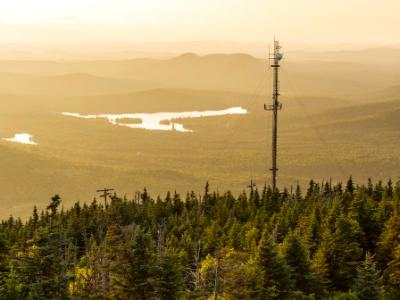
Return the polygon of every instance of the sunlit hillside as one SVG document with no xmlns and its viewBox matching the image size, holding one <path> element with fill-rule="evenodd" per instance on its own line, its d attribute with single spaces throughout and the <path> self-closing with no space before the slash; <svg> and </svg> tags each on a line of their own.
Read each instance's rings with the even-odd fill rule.
<svg viewBox="0 0 400 300">
<path fill-rule="evenodd" d="M 271 72 L 265 60 L 242 54 L 220 54 L 201 56 L 194 54 L 183 54 L 173 58 L 102 61 L 0 61 L 0 124 L 2 179 L 0 183 L 5 203 L 0 212 L 2 216 L 14 215 L 25 216 L 29 214 L 34 203 L 43 206 L 51 195 L 57 192 L 63 196 L 65 205 L 93 198 L 97 189 L 105 186 L 114 188 L 121 194 L 132 195 L 145 186 L 154 194 L 164 194 L 169 190 L 201 190 L 207 180 L 217 189 L 238 192 L 253 178 L 260 187 L 269 181 L 271 115 L 263 110 L 263 104 L 271 102 Z M 398 50 L 375 49 L 362 51 L 322 53 L 289 53 L 283 63 L 281 81 L 283 109 L 280 114 L 279 159 L 279 184 L 288 186 L 306 182 L 311 178 L 320 181 L 332 179 L 336 181 L 344 180 L 351 174 L 359 180 L 397 178 L 400 162 L 398 155 L 400 125 L 397 114 L 400 107 L 399 81 L 400 67 L 394 55 L 384 55 L 389 51 L 396 54 Z M 103 119 L 80 119 L 63 116 L 63 112 L 86 114 L 108 114 L 171 112 L 221 110 L 232 107 L 243 107 L 249 111 L 247 115 L 233 115 L 179 120 L 193 132 L 150 131 L 112 125 Z M 13 143 L 2 139 L 12 137 L 17 133 L 30 133 L 38 146 Z M 369 60 L 371 51 L 374 57 L 381 52 L 385 62 L 377 66 L 377 60 Z"/>
</svg>

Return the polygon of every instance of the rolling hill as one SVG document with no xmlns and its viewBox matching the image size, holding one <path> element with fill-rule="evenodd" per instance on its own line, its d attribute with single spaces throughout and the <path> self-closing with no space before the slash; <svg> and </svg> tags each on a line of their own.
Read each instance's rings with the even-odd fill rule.
<svg viewBox="0 0 400 300">
<path fill-rule="evenodd" d="M 24 211 L 36 203 L 40 206 L 48 202 L 49 193 L 60 193 L 67 204 L 77 200 L 87 200 L 95 196 L 95 189 L 107 186 L 115 187 L 120 193 L 132 194 L 145 186 L 155 194 L 165 194 L 167 190 L 201 190 L 206 180 L 221 189 L 232 189 L 237 193 L 252 176 L 260 185 L 270 177 L 268 171 L 270 136 L 270 115 L 261 109 L 266 97 L 246 94 L 186 89 L 155 89 L 131 94 L 53 98 L 55 97 L 2 95 L 0 99 L 0 137 L 8 137 L 18 132 L 30 132 L 39 145 L 35 147 L 0 142 L 2 154 L 0 163 L 4 171 L 1 183 L 4 188 L 3 202 L 11 204 L 0 212 L 4 216 L 11 213 L 25 216 Z M 388 101 L 374 104 L 362 103 L 351 106 L 347 101 L 331 98 L 316 98 L 299 99 L 288 97 L 280 117 L 279 161 L 280 169 L 280 183 L 288 185 L 298 182 L 305 184 L 310 177 L 320 180 L 331 177 L 335 180 L 343 180 L 351 174 L 358 179 L 366 180 L 366 174 L 375 178 L 388 177 L 396 178 L 400 163 L 398 156 L 399 138 L 396 111 L 398 102 Z M 189 128 L 193 129 L 194 133 L 185 134 L 174 132 L 145 131 L 113 126 L 104 120 L 90 120 L 70 118 L 60 115 L 63 110 L 85 113 L 107 113 L 173 111 L 213 109 L 220 109 L 237 105 L 249 109 L 249 115 L 228 116 L 181 120 Z M 21 193 L 11 192 L 22 184 Z M 29 202 L 23 195 L 24 191 L 29 194 Z M 390 120 L 390 131 L 387 126 Z"/>
<path fill-rule="evenodd" d="M 153 87 L 184 88 L 252 93 L 269 94 L 270 78 L 266 61 L 244 54 L 213 54 L 202 56 L 194 54 L 185 54 L 169 59 L 155 59 L 147 58 L 127 60 L 91 61 L 0 61 L 0 73 L 20 73 L 50 76 L 48 83 L 50 91 L 42 90 L 43 94 L 50 94 L 52 81 L 62 81 L 64 85 L 76 86 L 76 92 L 68 91 L 75 95 L 79 93 L 88 94 L 92 88 L 104 91 L 108 89 L 111 93 L 117 93 L 116 88 L 121 87 L 120 93 L 129 91 L 129 80 L 138 81 L 130 86 L 142 88 L 142 83 L 149 87 L 148 83 L 152 83 Z M 400 75 L 399 67 L 394 68 L 387 64 L 378 66 L 365 63 L 357 63 L 345 61 L 319 60 L 292 60 L 289 53 L 285 61 L 281 79 L 285 82 L 285 88 L 292 93 L 306 94 L 312 96 L 318 95 L 333 96 L 338 95 L 345 96 L 371 92 L 398 84 L 398 79 Z M 111 78 L 110 83 L 106 83 L 102 78 L 87 78 L 92 80 L 96 79 L 101 87 L 96 87 L 96 81 L 88 82 L 88 91 L 76 83 L 78 76 L 97 76 Z M 65 74 L 75 74 L 71 79 Z M 34 80 L 42 80 L 47 79 L 42 77 Z M 397 63 L 392 59 L 394 66 Z"/>
<path fill-rule="evenodd" d="M 215 188 L 222 190 L 231 189 L 237 194 L 253 178 L 260 188 L 269 178 L 271 115 L 263 110 L 263 103 L 270 103 L 270 77 L 264 61 L 244 54 L 198 56 L 194 54 L 185 54 L 169 59 L 141 59 L 114 61 L 65 61 L 61 62 L 41 61 L 0 61 L 0 141 L 0 165 L 3 170 L 0 183 L 3 207 L 0 216 L 6 217 L 10 214 L 25 216 L 30 215 L 33 204 L 44 207 L 52 193 L 60 193 L 67 205 L 77 200 L 90 201 L 98 188 L 113 187 L 121 194 L 133 195 L 135 191 L 146 186 L 153 194 L 164 194 L 169 190 L 185 191 L 192 189 L 199 193 L 208 179 Z M 310 178 L 323 181 L 331 177 L 334 181 L 345 180 L 351 173 L 356 180 L 364 181 L 370 176 L 376 179 L 397 178 L 400 165 L 398 154 L 400 143 L 398 114 L 400 110 L 400 94 L 397 67 L 378 69 L 374 66 L 360 63 L 340 63 L 329 61 L 292 61 L 289 57 L 283 66 L 281 80 L 283 109 L 279 116 L 279 183 L 288 186 L 295 183 L 306 184 Z M 240 105 L 248 110 L 250 114 L 179 120 L 193 133 L 148 131 L 115 126 L 102 119 L 90 120 L 67 117 L 60 114 L 66 111 L 84 114 L 174 112 L 225 109 Z M 38 146 L 13 144 L 2 139 L 11 137 L 18 133 L 31 133 Z"/>
<path fill-rule="evenodd" d="M 61 75 L 38 75 L 28 74 L 6 73 L 0 73 L 0 94 L 29 95 L 49 95 L 64 96 L 93 95 L 119 93 L 127 93 L 156 87 L 157 85 L 153 83 L 126 79 L 120 79 L 108 78 L 87 74 L 81 74 L 77 73 Z"/>
</svg>

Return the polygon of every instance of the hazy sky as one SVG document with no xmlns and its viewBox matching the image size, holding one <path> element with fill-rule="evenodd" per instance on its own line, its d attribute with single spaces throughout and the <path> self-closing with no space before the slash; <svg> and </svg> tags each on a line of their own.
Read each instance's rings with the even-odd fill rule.
<svg viewBox="0 0 400 300">
<path fill-rule="evenodd" d="M 274 34 L 285 40 L 293 42 L 349 42 L 360 43 L 371 42 L 396 43 L 400 42 L 400 0 L 246 0 L 64 0 L 0 0 L 0 42 L 95 42 L 202 41 L 269 41 Z"/>
</svg>

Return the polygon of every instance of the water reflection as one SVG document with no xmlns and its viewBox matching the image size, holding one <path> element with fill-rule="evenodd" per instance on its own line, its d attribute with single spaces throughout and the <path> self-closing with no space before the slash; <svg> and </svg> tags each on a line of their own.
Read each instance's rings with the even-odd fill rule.
<svg viewBox="0 0 400 300">
<path fill-rule="evenodd" d="M 195 118 L 213 116 L 219 116 L 237 114 L 246 114 L 247 110 L 241 107 L 233 107 L 224 110 L 206 111 L 176 112 L 141 113 L 129 114 L 109 114 L 87 115 L 83 115 L 76 113 L 64 112 L 63 115 L 73 117 L 88 119 L 94 119 L 103 118 L 108 120 L 111 124 L 121 126 L 132 128 L 137 128 L 149 130 L 159 130 L 170 131 L 174 130 L 180 132 L 193 132 L 190 129 L 184 128 L 183 124 L 176 122 L 173 120 L 189 118 Z M 125 119 L 140 119 L 142 123 L 128 123 L 118 121 Z"/>
<path fill-rule="evenodd" d="M 14 137 L 10 138 L 4 138 L 4 140 L 11 142 L 26 144 L 31 145 L 37 145 L 37 143 L 33 141 L 33 137 L 31 134 L 25 133 L 21 133 L 19 134 L 15 134 Z"/>
</svg>

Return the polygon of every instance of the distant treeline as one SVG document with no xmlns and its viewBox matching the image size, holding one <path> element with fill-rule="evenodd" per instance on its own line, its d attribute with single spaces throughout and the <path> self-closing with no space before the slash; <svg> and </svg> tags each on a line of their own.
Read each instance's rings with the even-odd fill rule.
<svg viewBox="0 0 400 300">
<path fill-rule="evenodd" d="M 365 185 L 355 185 L 350 177 L 346 184 L 318 184 L 311 181 L 307 190 L 302 193 L 298 186 L 294 191 L 250 188 L 235 198 L 229 191 L 222 195 L 211 191 L 207 183 L 202 195 L 190 193 L 183 197 L 176 193 L 153 199 L 146 190 L 131 201 L 114 195 L 106 204 L 95 200 L 90 204 L 77 203 L 68 210 L 61 209 L 61 198 L 55 195 L 45 211 L 39 212 L 34 208 L 32 215 L 26 222 L 11 217 L 0 224 L 0 299 L 255 299 L 400 299 L 400 222 L 399 215 L 400 183 L 369 182 Z"/>
</svg>

